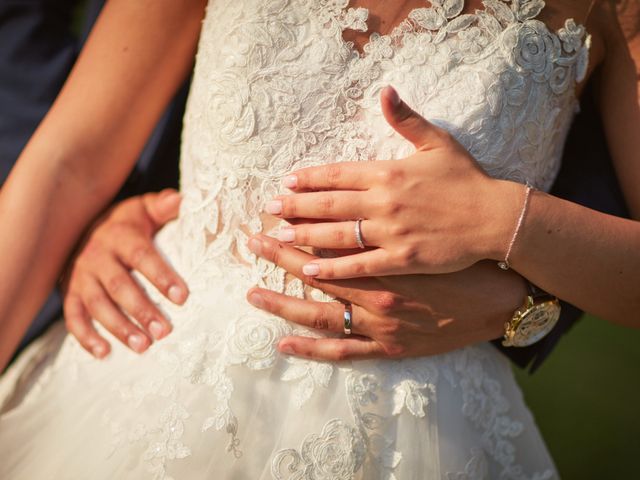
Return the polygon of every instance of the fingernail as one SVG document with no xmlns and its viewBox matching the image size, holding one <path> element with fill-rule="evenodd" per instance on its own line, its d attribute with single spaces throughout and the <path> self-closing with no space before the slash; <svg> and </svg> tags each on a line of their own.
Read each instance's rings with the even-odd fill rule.
<svg viewBox="0 0 640 480">
<path fill-rule="evenodd" d="M 294 355 L 295 353 L 295 351 L 291 345 L 285 345 L 281 347 L 280 350 L 282 353 L 290 355 Z"/>
<path fill-rule="evenodd" d="M 302 269 L 304 275 L 311 276 L 315 276 L 319 274 L 320 272 L 320 268 L 318 264 L 313 263 L 309 263 L 309 264 L 304 265 Z"/>
<path fill-rule="evenodd" d="M 153 337 L 158 340 L 164 337 L 165 335 L 165 331 L 163 326 L 160 322 L 156 321 L 152 321 L 149 325 L 149 330 Z"/>
<path fill-rule="evenodd" d="M 277 215 L 281 213 L 282 211 L 282 201 L 278 200 L 268 201 L 265 207 L 266 214 L 267 213 L 268 213 L 272 215 Z"/>
<path fill-rule="evenodd" d="M 261 255 L 262 247 L 262 242 L 259 240 L 255 238 L 251 238 L 249 241 L 249 248 L 253 253 L 257 255 Z"/>
<path fill-rule="evenodd" d="M 168 293 L 168 297 L 173 303 L 177 304 L 181 304 L 183 300 L 182 289 L 176 285 L 173 285 L 169 288 Z"/>
<path fill-rule="evenodd" d="M 95 344 L 91 349 L 92 353 L 96 358 L 100 359 L 104 357 L 107 353 L 107 350 L 105 346 L 101 344 Z"/>
<path fill-rule="evenodd" d="M 138 353 L 142 353 L 146 348 L 146 343 L 145 339 L 142 335 L 136 334 L 131 334 L 127 340 L 128 344 L 132 349 Z"/>
<path fill-rule="evenodd" d="M 264 308 L 265 304 L 263 297 L 259 293 L 255 292 L 249 295 L 249 302 L 256 307 L 262 309 Z"/>
<path fill-rule="evenodd" d="M 297 186 L 298 181 L 297 176 L 293 175 L 292 175 L 285 177 L 283 180 L 283 185 L 287 188 L 291 189 L 295 189 Z"/>
<path fill-rule="evenodd" d="M 390 100 L 392 104 L 392 105 L 396 107 L 400 105 L 401 101 L 399 95 L 395 89 L 395 88 L 389 85 L 388 87 L 387 85 L 389 101 Z"/>
<path fill-rule="evenodd" d="M 178 202 L 181 198 L 179 193 L 175 192 L 168 192 L 161 197 L 160 200 L 164 205 L 171 205 L 176 202 Z"/>
<path fill-rule="evenodd" d="M 293 242 L 295 239 L 295 230 L 292 228 L 281 228 L 278 234 L 278 239 L 283 242 Z"/>
</svg>

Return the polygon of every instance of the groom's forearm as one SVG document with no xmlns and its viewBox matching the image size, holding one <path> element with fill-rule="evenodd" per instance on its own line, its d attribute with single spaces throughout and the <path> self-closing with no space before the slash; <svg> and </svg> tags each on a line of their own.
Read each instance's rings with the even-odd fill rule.
<svg viewBox="0 0 640 480">
<path fill-rule="evenodd" d="M 164 108 L 190 69 L 204 11 L 204 0 L 183 1 L 169 0 L 140 1 L 112 0 L 106 6 L 62 92 L 25 149 L 0 194 L 0 248 L 3 266 L 0 272 L 0 370 L 4 367 L 36 312 L 53 286 L 64 261 L 85 226 L 104 206 L 116 192 L 126 177 Z"/>
</svg>

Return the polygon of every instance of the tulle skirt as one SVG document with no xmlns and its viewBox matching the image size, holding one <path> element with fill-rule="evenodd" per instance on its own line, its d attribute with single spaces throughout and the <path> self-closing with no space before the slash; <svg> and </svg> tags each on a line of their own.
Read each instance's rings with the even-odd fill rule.
<svg viewBox="0 0 640 480">
<path fill-rule="evenodd" d="M 61 321 L 25 351 L 0 380 L 0 453 L 0 478 L 13 480 L 84 479 L 332 479 L 537 479 L 557 478 L 556 470 L 513 376 L 509 362 L 488 343 L 438 356 L 414 359 L 324 363 L 282 356 L 276 350 L 277 339 L 297 331 L 297 327 L 247 304 L 244 292 L 257 281 L 247 265 L 220 262 L 217 272 L 210 271 L 205 280 L 183 271 L 192 288 L 186 306 L 173 306 L 145 283 L 151 296 L 174 323 L 174 332 L 139 356 L 113 341 L 110 357 L 101 361 L 93 359 L 65 331 Z M 158 243 L 165 251 L 172 249 L 171 233 L 165 233 Z"/>
</svg>

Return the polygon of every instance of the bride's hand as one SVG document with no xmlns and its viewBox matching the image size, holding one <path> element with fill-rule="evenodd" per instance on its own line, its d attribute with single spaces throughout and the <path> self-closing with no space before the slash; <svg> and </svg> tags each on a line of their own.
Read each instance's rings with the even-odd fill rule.
<svg viewBox="0 0 640 480">
<path fill-rule="evenodd" d="M 296 193 L 267 202 L 266 212 L 296 223 L 279 231 L 279 240 L 294 245 L 333 249 L 357 249 L 354 220 L 361 218 L 361 232 L 367 251 L 332 259 L 317 259 L 305 266 L 305 274 L 324 279 L 415 273 L 444 273 L 462 270 L 483 259 L 503 259 L 522 204 L 524 186 L 516 183 L 494 179 L 487 175 L 472 156 L 448 133 L 428 122 L 402 102 L 393 88 L 387 87 L 381 94 L 382 109 L 386 119 L 395 130 L 415 145 L 417 151 L 406 159 L 387 161 L 337 163 L 300 170 L 284 178 L 284 185 Z"/>
<path fill-rule="evenodd" d="M 504 333 L 504 324 L 526 296 L 526 288 L 522 278 L 512 272 L 502 272 L 487 262 L 482 262 L 464 271 L 440 275 L 415 275 L 378 277 L 343 280 L 321 280 L 304 276 L 302 266 L 317 258 L 292 246 L 284 245 L 269 237 L 261 235 L 250 239 L 249 247 L 256 254 L 278 265 L 310 285 L 338 298 L 351 302 L 353 317 L 352 335 L 341 338 L 314 338 L 294 335 L 280 340 L 278 347 L 281 352 L 321 360 L 340 360 L 385 357 L 408 357 L 432 355 L 442 353 L 499 337 Z M 247 299 L 255 306 L 293 322 L 327 332 L 343 333 L 344 304 L 337 302 L 321 302 L 296 298 L 257 287 L 248 292 Z"/>
</svg>

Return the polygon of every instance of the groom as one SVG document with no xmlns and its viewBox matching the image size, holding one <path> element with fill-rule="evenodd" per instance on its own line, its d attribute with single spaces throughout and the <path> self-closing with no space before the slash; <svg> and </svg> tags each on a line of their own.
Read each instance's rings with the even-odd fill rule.
<svg viewBox="0 0 640 480">
<path fill-rule="evenodd" d="M 60 0 L 54 4 L 45 0 L 22 4 L 0 0 L 0 102 L 3 106 L 0 112 L 0 171 L 4 179 L 18 154 L 54 99 L 74 61 L 79 42 L 70 32 L 71 11 L 76 6 L 74 0 Z M 586 91 L 583 112 L 576 123 L 569 141 L 563 169 L 554 188 L 554 194 L 594 208 L 618 215 L 625 215 L 622 199 L 606 151 L 589 93 Z M 180 123 L 184 107 L 186 87 L 178 96 L 161 122 L 119 198 L 159 189 L 176 184 Z M 553 349 L 561 336 L 576 320 L 581 313 L 574 308 L 565 304 L 561 321 L 552 333 L 539 343 L 524 349 L 505 349 L 497 344 L 512 360 L 521 366 L 531 365 L 532 370 L 538 367 Z M 136 197 L 128 203 L 117 205 L 113 208 L 131 220 L 129 224 L 142 225 L 141 216 L 147 215 L 155 224 L 151 230 L 139 229 L 136 239 L 152 249 L 150 231 L 154 231 L 171 216 L 153 217 L 153 202 L 141 201 L 142 209 L 130 208 L 141 197 Z M 23 344 L 27 343 L 60 315 L 60 299 L 54 294 L 33 325 Z M 89 239 L 89 243 L 99 235 L 109 239 L 114 215 L 102 221 Z M 122 242 L 97 242 L 108 253 L 116 253 Z M 86 333 L 87 329 L 78 328 L 67 312 L 67 323 L 78 337 Z M 89 5 L 89 17 L 94 17 L 99 10 L 101 2 L 95 1 Z M 71 272 L 77 270 L 84 253 L 80 250 L 79 259 L 70 265 Z M 98 261 L 88 266 L 96 270 L 104 269 Z"/>
</svg>

